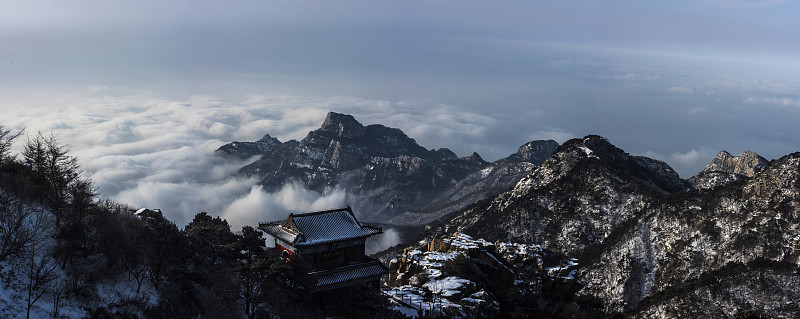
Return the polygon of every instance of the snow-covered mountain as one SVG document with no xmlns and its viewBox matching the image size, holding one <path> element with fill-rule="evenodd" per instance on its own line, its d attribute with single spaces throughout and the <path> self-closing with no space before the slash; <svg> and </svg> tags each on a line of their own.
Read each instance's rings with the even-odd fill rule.
<svg viewBox="0 0 800 319">
<path fill-rule="evenodd" d="M 462 232 L 489 240 L 499 240 L 542 244 L 547 249 L 561 253 L 580 251 L 591 245 L 599 243 L 612 231 L 629 220 L 664 194 L 681 191 L 686 188 L 686 183 L 668 166 L 663 162 L 627 154 L 599 136 L 587 136 L 586 138 L 570 140 L 563 145 L 545 162 L 517 184 L 513 189 L 493 199 L 465 210 L 440 227 L 442 233 Z"/>
<path fill-rule="evenodd" d="M 554 141 L 533 141 L 522 146 L 517 153 L 492 163 L 485 161 L 476 153 L 460 158 L 446 148 L 428 150 L 398 129 L 377 125 L 364 126 L 349 115 L 330 112 L 319 129 L 311 131 L 303 140 L 282 142 L 268 135 L 255 142 L 233 142 L 218 148 L 217 154 L 241 159 L 259 157 L 256 161 L 242 168 L 239 173 L 259 177 L 259 183 L 268 191 L 276 190 L 290 181 L 300 182 L 306 188 L 322 193 L 328 192 L 338 187 L 346 190 L 349 204 L 359 213 L 362 220 L 406 225 L 427 223 L 459 209 L 470 203 L 504 192 L 546 159 L 559 145 Z"/>
<path fill-rule="evenodd" d="M 771 162 L 746 154 L 735 160 L 712 160 L 709 171 L 744 176 L 737 182 L 723 183 L 715 187 L 692 187 L 663 162 L 627 154 L 598 135 L 567 141 L 545 162 L 517 184 L 513 189 L 492 199 L 472 205 L 424 233 L 421 242 L 429 241 L 446 234 L 461 233 L 491 241 L 539 244 L 545 254 L 576 257 L 581 262 L 575 275 L 581 286 L 574 295 L 575 307 L 599 309 L 607 315 L 621 314 L 642 318 L 712 317 L 756 314 L 778 317 L 792 317 L 800 314 L 800 293 L 798 271 L 800 265 L 800 153 L 795 153 Z"/>
<path fill-rule="evenodd" d="M 686 181 L 664 162 L 626 153 L 602 137 L 592 135 L 568 141 L 555 149 L 555 142 L 534 142 L 524 145 L 516 154 L 489 164 L 476 154 L 458 159 L 447 149 L 425 150 L 396 129 L 361 127 L 353 118 L 332 113 L 322 127 L 300 142 L 281 143 L 268 137 L 245 147 L 224 146 L 219 152 L 236 156 L 265 155 L 241 171 L 262 176 L 262 185 L 287 181 L 287 175 L 300 180 L 311 189 L 323 191 L 328 187 L 345 185 L 352 193 L 374 202 L 381 213 L 371 218 L 401 224 L 413 220 L 431 223 L 421 237 L 405 248 L 399 246 L 380 255 L 393 269 L 391 295 L 420 301 L 442 305 L 460 315 L 518 315 L 526 312 L 517 306 L 523 303 L 552 315 L 621 315 L 645 318 L 764 316 L 793 317 L 800 314 L 800 276 L 800 152 L 770 162 L 750 150 L 737 157 L 722 151 L 703 171 Z M 514 265 L 514 257 L 502 255 L 500 245 L 536 248 L 524 264 Z M 391 153 L 376 145 L 386 142 L 404 151 Z M 548 269 L 570 269 L 567 274 L 551 275 Z M 551 283 L 547 289 L 531 289 L 531 285 Z M 552 152 L 543 163 L 533 156 Z M 473 249 L 451 244 L 470 241 Z M 508 191 L 502 192 L 502 185 L 514 185 Z M 521 274 L 535 274 L 520 280 Z"/>
<path fill-rule="evenodd" d="M 773 317 L 796 317 L 800 312 L 800 294 L 798 270 L 800 263 L 800 153 L 795 153 L 778 159 L 745 182 L 732 183 L 712 190 L 701 190 L 669 196 L 651 205 L 614 236 L 603 241 L 591 257 L 583 259 L 590 264 L 581 272 L 586 285 L 582 293 L 602 298 L 608 307 L 617 311 L 625 310 L 638 317 L 736 316 L 748 313 Z"/>
</svg>

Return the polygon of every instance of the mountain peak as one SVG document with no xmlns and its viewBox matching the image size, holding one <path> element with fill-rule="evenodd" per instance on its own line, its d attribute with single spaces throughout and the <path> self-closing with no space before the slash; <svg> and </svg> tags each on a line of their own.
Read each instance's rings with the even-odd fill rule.
<svg viewBox="0 0 800 319">
<path fill-rule="evenodd" d="M 360 123 L 351 115 L 329 112 L 327 115 L 325 120 L 320 128 L 321 131 L 328 132 L 340 137 L 349 138 L 365 136 L 365 127 Z"/>
<path fill-rule="evenodd" d="M 734 156 L 725 150 L 721 150 L 716 156 L 717 158 L 721 158 L 732 157 Z"/>
<path fill-rule="evenodd" d="M 554 140 L 535 140 L 537 141 L 532 141 L 525 144 L 520 147 L 515 155 L 516 155 L 522 160 L 531 162 L 537 165 L 541 165 L 560 145 Z"/>
<path fill-rule="evenodd" d="M 752 151 L 748 150 L 746 150 L 739 156 L 743 158 L 759 157 L 761 156 Z"/>
<path fill-rule="evenodd" d="M 739 156 L 734 156 L 723 149 L 704 169 L 703 172 L 719 172 L 735 174 L 750 177 L 754 176 L 763 168 L 768 164 L 768 161 L 756 153 L 749 150 L 745 151 Z"/>
<path fill-rule="evenodd" d="M 477 152 L 473 152 L 467 157 L 466 158 L 466 159 L 474 162 L 485 163 L 485 162 L 482 158 Z"/>
<path fill-rule="evenodd" d="M 262 143 L 273 144 L 277 144 L 281 142 L 277 139 L 278 138 L 273 137 L 269 134 L 266 134 L 256 142 Z"/>
<path fill-rule="evenodd" d="M 567 141 L 556 152 L 557 161 L 568 163 L 572 162 L 570 169 L 574 168 L 574 159 L 583 158 L 591 158 L 596 159 L 595 164 L 608 167 L 620 174 L 632 176 L 637 180 L 643 181 L 669 193 L 679 191 L 685 188 L 686 184 L 673 169 L 663 162 L 640 156 L 633 156 L 615 146 L 602 136 L 594 135 L 589 135 L 582 138 L 578 138 Z M 565 157 L 573 159 L 565 161 Z M 563 167 L 560 171 L 566 171 Z"/>
<path fill-rule="evenodd" d="M 584 154 L 590 157 L 601 158 L 611 162 L 613 162 L 619 159 L 625 159 L 629 155 L 612 144 L 604 137 L 596 135 L 588 135 L 582 138 L 574 138 L 567 141 L 556 150 L 556 153 L 563 152 L 573 152 L 577 154 Z"/>
</svg>

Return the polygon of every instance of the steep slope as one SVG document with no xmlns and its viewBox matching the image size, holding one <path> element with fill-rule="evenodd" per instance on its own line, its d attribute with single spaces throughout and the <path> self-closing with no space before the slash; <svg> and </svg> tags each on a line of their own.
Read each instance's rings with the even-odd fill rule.
<svg viewBox="0 0 800 319">
<path fill-rule="evenodd" d="M 664 163 L 642 157 L 630 156 L 598 135 L 567 141 L 544 163 L 511 190 L 493 199 L 474 204 L 426 232 L 424 240 L 431 240 L 443 234 L 459 232 L 493 241 L 513 241 L 528 244 L 540 244 L 546 254 L 577 257 L 580 262 L 576 277 L 584 285 L 577 293 L 577 300 L 597 300 L 608 315 L 621 314 L 641 318 L 712 317 L 732 317 L 736 315 L 763 315 L 777 317 L 795 317 L 800 315 L 800 306 L 795 302 L 800 294 L 800 213 L 800 152 L 768 163 L 755 156 L 743 156 L 745 165 L 727 160 L 719 161 L 723 165 L 710 165 L 709 173 L 732 174 L 743 177 L 714 187 L 692 188 Z"/>
<path fill-rule="evenodd" d="M 508 189 L 551 153 L 559 145 L 553 141 L 537 141 L 526 144 L 516 153 L 495 163 L 486 162 L 476 153 L 460 159 L 449 149 L 428 150 L 418 145 L 415 140 L 405 135 L 401 130 L 380 125 L 363 126 L 351 116 L 330 112 L 319 129 L 312 131 L 302 140 L 282 143 L 268 135 L 256 142 L 233 142 L 217 149 L 218 155 L 239 158 L 261 157 L 254 162 L 242 168 L 240 173 L 261 178 L 259 182 L 268 191 L 274 191 L 291 181 L 299 182 L 308 189 L 323 193 L 339 188 L 346 191 L 349 202 L 365 221 L 389 221 L 395 224 L 424 224 L 480 199 L 496 195 Z"/>
<path fill-rule="evenodd" d="M 599 247 L 602 252 L 595 257 L 587 257 L 582 260 L 591 264 L 580 273 L 586 285 L 582 293 L 602 298 L 613 311 L 627 311 L 638 316 L 681 317 L 700 314 L 707 316 L 714 314 L 730 316 L 746 312 L 782 317 L 790 317 L 800 314 L 800 305 L 786 302 L 800 294 L 796 284 L 799 280 L 797 271 L 800 261 L 800 152 L 784 157 L 755 174 L 751 181 L 735 183 L 709 191 L 694 191 L 676 196 L 656 207 L 649 208 L 636 223 Z"/>
<path fill-rule="evenodd" d="M 439 219 L 448 214 L 464 208 L 478 200 L 491 197 L 503 193 L 547 159 L 546 155 L 552 154 L 559 146 L 555 141 L 550 140 L 546 141 L 534 141 L 527 143 L 519 148 L 518 152 L 498 161 L 492 163 L 485 168 L 469 175 L 446 188 L 435 196 L 423 207 L 415 211 L 409 211 L 399 214 L 386 222 L 393 224 L 404 224 L 415 223 L 426 224 L 434 220 Z"/>
<path fill-rule="evenodd" d="M 432 236 L 457 231 L 491 240 L 502 240 L 529 243 L 540 243 L 545 249 L 564 254 L 580 252 L 590 245 L 599 243 L 617 227 L 641 213 L 658 198 L 671 192 L 682 191 L 686 185 L 675 172 L 662 162 L 630 155 L 612 145 L 601 136 L 588 136 L 581 139 L 574 139 L 565 143 L 544 163 L 510 190 L 491 201 L 472 206 L 430 232 Z"/>
</svg>

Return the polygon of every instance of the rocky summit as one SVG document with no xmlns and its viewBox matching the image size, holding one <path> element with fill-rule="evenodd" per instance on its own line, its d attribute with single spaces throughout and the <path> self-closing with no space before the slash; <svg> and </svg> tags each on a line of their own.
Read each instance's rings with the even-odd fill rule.
<svg viewBox="0 0 800 319">
<path fill-rule="evenodd" d="M 348 204 L 361 214 L 361 220 L 407 225 L 416 225 L 428 223 L 478 200 L 496 195 L 507 190 L 545 160 L 559 145 L 554 141 L 534 141 L 521 146 L 518 152 L 495 162 L 487 162 L 476 153 L 461 158 L 448 149 L 425 149 L 399 129 L 378 125 L 363 125 L 350 115 L 329 112 L 319 129 L 312 131 L 302 140 L 281 142 L 267 134 L 256 142 L 233 142 L 222 146 L 216 151 L 219 155 L 242 159 L 258 158 L 239 170 L 241 174 L 259 177 L 259 183 L 268 191 L 276 191 L 288 183 L 296 182 L 313 191 L 325 193 L 340 189 L 345 191 Z"/>
<path fill-rule="evenodd" d="M 726 151 L 722 151 L 704 168 L 703 172 L 721 172 L 742 175 L 752 178 L 762 169 L 768 164 L 767 160 L 752 151 L 747 150 L 739 156 L 733 156 Z"/>
<path fill-rule="evenodd" d="M 750 160 L 761 158 L 749 154 L 739 157 L 739 162 L 715 159 L 709 167 L 719 168 L 718 173 L 742 175 L 741 179 L 709 188 L 697 188 L 682 180 L 663 162 L 627 154 L 598 135 L 567 141 L 546 161 L 509 191 L 494 198 L 472 205 L 425 232 L 420 242 L 431 242 L 447 234 L 466 234 L 492 242 L 511 242 L 540 245 L 543 256 L 558 256 L 580 260 L 574 276 L 578 287 L 566 297 L 557 299 L 563 309 L 573 309 L 579 314 L 606 317 L 621 315 L 640 318 L 728 317 L 797 317 L 800 313 L 800 273 L 800 153 L 791 154 L 770 162 Z M 518 305 L 509 304 L 500 311 L 513 318 L 520 309 Z M 551 316 L 564 316 L 542 308 L 535 309 Z M 503 294 L 520 293 L 515 287 Z M 752 172 L 751 176 L 732 172 Z"/>
<path fill-rule="evenodd" d="M 722 151 L 699 173 L 688 180 L 693 187 L 701 189 L 709 189 L 725 185 L 729 183 L 742 180 L 745 181 L 750 179 L 755 176 L 758 172 L 769 164 L 767 160 L 754 152 L 748 150 L 744 152 L 739 156 L 734 156 L 726 151 Z"/>
</svg>

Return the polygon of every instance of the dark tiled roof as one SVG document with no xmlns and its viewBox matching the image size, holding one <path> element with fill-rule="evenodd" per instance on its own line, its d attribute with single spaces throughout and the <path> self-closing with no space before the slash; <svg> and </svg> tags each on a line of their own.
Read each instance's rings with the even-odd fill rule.
<svg viewBox="0 0 800 319">
<path fill-rule="evenodd" d="M 261 223 L 259 226 L 260 229 L 264 231 L 268 234 L 290 243 L 294 243 L 294 242 L 298 236 L 298 234 L 291 233 L 281 226 L 281 222 L 274 222 L 270 223 Z"/>
<path fill-rule="evenodd" d="M 302 214 L 292 214 L 284 221 L 260 224 L 260 228 L 271 235 L 291 243 L 296 246 L 310 246 L 332 242 L 366 237 L 383 232 L 379 228 L 363 225 L 357 221 L 354 215 L 349 207 L 341 209 Z M 290 220 L 297 227 L 296 231 L 281 226 Z"/>
<path fill-rule="evenodd" d="M 333 286 L 350 282 L 354 282 L 362 280 L 368 280 L 388 273 L 387 268 L 378 261 L 372 261 L 363 263 L 317 272 L 313 272 L 309 274 L 312 278 L 316 279 L 315 287 L 322 288 L 322 287 Z"/>
</svg>

